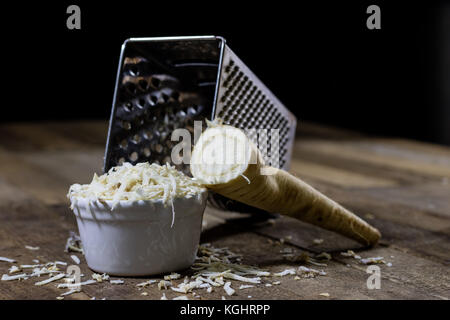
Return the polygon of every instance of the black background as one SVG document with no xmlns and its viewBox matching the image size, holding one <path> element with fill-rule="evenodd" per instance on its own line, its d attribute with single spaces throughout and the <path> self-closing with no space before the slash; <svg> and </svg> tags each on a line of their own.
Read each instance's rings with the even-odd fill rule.
<svg viewBox="0 0 450 320">
<path fill-rule="evenodd" d="M 111 2 L 63 1 L 52 3 L 21 3 L 2 10 L 3 58 L 3 100 L 1 121 L 26 121 L 100 118 L 107 119 L 110 112 L 121 44 L 126 38 L 143 36 L 218 35 L 225 37 L 231 48 L 297 116 L 300 122 L 304 120 L 358 130 L 374 134 L 401 136 L 450 144 L 450 107 L 444 100 L 450 88 L 445 88 L 443 73 L 448 71 L 449 57 L 443 57 L 445 44 L 450 41 L 450 33 L 446 29 L 444 12 L 450 11 L 448 2 L 421 2 L 339 1 L 295 2 L 291 1 L 250 2 L 238 1 L 173 2 L 138 1 Z M 366 26 L 367 8 L 372 3 L 381 7 L 381 30 L 368 30 Z M 67 8 L 72 3 L 81 7 L 81 30 L 66 29 Z"/>
</svg>

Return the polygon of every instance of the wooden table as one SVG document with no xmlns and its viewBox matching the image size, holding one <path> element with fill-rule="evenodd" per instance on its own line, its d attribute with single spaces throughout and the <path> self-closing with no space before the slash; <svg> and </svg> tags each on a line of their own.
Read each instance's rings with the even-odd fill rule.
<svg viewBox="0 0 450 320">
<path fill-rule="evenodd" d="M 400 139 L 375 138 L 302 123 L 297 135 L 291 171 L 379 228 L 383 236 L 381 243 L 373 249 L 362 249 L 354 242 L 332 233 L 288 218 L 279 218 L 269 222 L 253 223 L 244 215 L 222 212 L 208 207 L 205 218 L 206 225 L 201 242 L 210 242 L 217 247 L 228 247 L 233 251 L 243 255 L 243 263 L 258 266 L 275 272 L 303 264 L 286 260 L 280 252 L 288 246 L 298 253 L 304 252 L 310 255 L 328 251 L 333 257 L 323 269 L 328 275 L 314 278 L 295 280 L 290 276 L 278 278 L 281 284 L 270 287 L 263 286 L 242 290 L 228 299 L 291 299 L 448 299 L 450 295 L 450 148 Z M 70 257 L 63 249 L 70 230 L 77 230 L 66 196 L 70 183 L 89 183 L 94 171 L 101 172 L 107 126 L 106 122 L 85 121 L 81 122 L 28 124 L 0 124 L 0 256 L 16 259 L 19 264 L 31 264 L 33 259 L 44 261 L 62 260 L 71 263 Z M 92 297 L 111 299 L 160 299 L 162 293 L 155 284 L 140 292 L 135 285 L 144 279 L 125 278 L 123 286 L 101 283 L 83 287 L 83 291 L 65 299 L 88 299 Z M 63 290 L 57 289 L 55 283 L 36 288 L 34 278 L 22 281 L 0 281 L 0 299 L 55 299 Z M 381 264 L 381 289 L 368 290 L 366 266 L 339 253 L 351 249 L 364 258 L 382 256 L 391 266 Z M 224 292 L 221 288 L 209 294 L 197 290 L 203 299 L 220 299 Z M 85 263 L 84 257 L 78 254 L 82 261 L 80 266 L 87 279 L 92 273 Z M 0 274 L 7 273 L 10 263 L 0 261 Z M 170 290 L 165 290 L 168 299 L 180 295 Z M 26 249 L 25 245 L 41 247 L 35 251 Z M 327 298 L 320 293 L 330 293 Z"/>
</svg>

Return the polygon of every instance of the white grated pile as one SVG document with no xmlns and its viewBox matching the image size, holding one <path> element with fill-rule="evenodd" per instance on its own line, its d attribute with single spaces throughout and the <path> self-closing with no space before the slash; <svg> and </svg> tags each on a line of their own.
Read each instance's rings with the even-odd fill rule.
<svg viewBox="0 0 450 320">
<path fill-rule="evenodd" d="M 134 165 L 127 163 L 112 168 L 105 174 L 98 176 L 95 173 L 91 183 L 82 185 L 78 184 L 73 184 L 70 188 L 67 196 L 72 202 L 72 209 L 77 198 L 85 198 L 92 201 L 101 200 L 108 200 L 113 201 L 113 208 L 122 200 L 138 201 L 141 200 L 162 200 L 165 205 L 170 204 L 176 198 L 182 197 L 187 198 L 198 196 L 206 189 L 200 184 L 168 164 L 164 165 L 150 164 L 147 162 Z"/>
</svg>

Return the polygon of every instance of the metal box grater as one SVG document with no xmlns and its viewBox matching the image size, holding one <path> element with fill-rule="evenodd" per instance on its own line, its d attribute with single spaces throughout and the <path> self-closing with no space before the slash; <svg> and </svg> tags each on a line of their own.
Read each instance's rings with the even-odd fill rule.
<svg viewBox="0 0 450 320">
<path fill-rule="evenodd" d="M 292 114 L 230 49 L 222 37 L 212 36 L 187 37 L 132 38 L 125 41 L 122 46 L 115 88 L 104 161 L 104 172 L 126 161 L 133 163 L 148 161 L 162 164 L 170 161 L 171 148 L 178 142 L 171 142 L 171 134 L 174 129 L 187 128 L 193 136 L 194 121 L 219 117 L 226 123 L 242 129 L 270 129 L 279 129 L 279 167 L 283 169 L 289 168 L 296 126 L 296 119 Z M 212 205 L 224 209 L 241 212 L 260 212 L 260 210 L 212 193 L 209 200 Z M 266 161 L 271 147 L 270 145 L 258 145 Z M 260 139 L 255 131 L 248 136 L 256 144 Z M 178 165 L 178 169 L 190 174 L 188 165 Z"/>
</svg>

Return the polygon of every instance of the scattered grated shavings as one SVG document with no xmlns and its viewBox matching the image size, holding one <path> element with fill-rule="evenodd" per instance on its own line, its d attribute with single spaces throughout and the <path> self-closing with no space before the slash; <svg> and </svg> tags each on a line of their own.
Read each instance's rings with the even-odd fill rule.
<svg viewBox="0 0 450 320">
<path fill-rule="evenodd" d="M 211 286 L 221 286 L 223 283 L 222 284 L 217 282 L 210 278 L 205 278 L 201 276 L 196 276 L 195 279 L 201 281 L 205 284 L 209 284 Z M 184 282 L 186 283 L 189 281 Z"/>
<path fill-rule="evenodd" d="M 161 280 L 158 284 L 158 288 L 159 290 L 166 289 L 167 289 L 167 288 L 172 286 L 172 282 L 170 281 L 165 280 Z"/>
<path fill-rule="evenodd" d="M 326 297 L 330 297 L 330 294 L 325 292 L 326 293 L 321 293 L 318 295 Z"/>
<path fill-rule="evenodd" d="M 59 296 L 55 298 L 58 300 L 62 300 L 65 298 L 63 296 Z"/>
<path fill-rule="evenodd" d="M 148 292 L 142 292 L 141 295 L 144 296 L 148 296 Z"/>
<path fill-rule="evenodd" d="M 287 259 L 288 260 L 292 262 L 297 262 L 306 263 L 318 266 L 326 267 L 327 265 L 324 263 L 320 263 L 314 259 L 309 256 L 306 252 L 303 252 L 299 255 L 285 256 Z"/>
<path fill-rule="evenodd" d="M 42 264 L 37 264 L 33 265 L 20 265 L 20 269 L 33 269 L 41 267 L 42 267 L 46 266 Z"/>
<path fill-rule="evenodd" d="M 22 274 L 12 276 L 5 274 L 2 275 L 1 281 L 10 281 L 14 280 L 27 279 L 28 277 L 28 275 L 24 273 Z"/>
<path fill-rule="evenodd" d="M 74 283 L 76 279 L 75 280 L 75 276 L 71 277 L 67 277 L 63 279 L 65 283 Z"/>
<path fill-rule="evenodd" d="M 169 275 L 164 276 L 164 280 L 175 280 L 180 278 L 181 276 L 180 274 L 176 273 L 172 273 Z"/>
<path fill-rule="evenodd" d="M 321 271 L 315 269 L 309 268 L 302 266 L 300 266 L 297 271 L 301 277 L 306 278 L 313 278 L 317 276 L 325 276 L 326 274 L 323 270 L 319 270 Z"/>
<path fill-rule="evenodd" d="M 112 284 L 118 284 L 116 285 L 124 284 L 124 281 L 120 279 L 115 279 L 117 280 L 110 280 L 109 282 Z"/>
<path fill-rule="evenodd" d="M 15 263 L 16 261 L 16 260 L 4 257 L 0 257 L 0 261 L 12 263 Z"/>
<path fill-rule="evenodd" d="M 390 263 L 386 263 L 386 264 L 388 267 L 392 267 L 392 263 L 388 262 Z"/>
<path fill-rule="evenodd" d="M 189 298 L 185 295 L 181 296 L 179 296 L 172 299 L 173 300 L 189 300 Z"/>
<path fill-rule="evenodd" d="M 80 292 L 80 290 L 78 289 L 72 289 L 68 291 L 61 294 L 59 295 L 62 297 L 70 295 L 76 293 Z"/>
<path fill-rule="evenodd" d="M 250 295 L 248 295 L 248 298 L 251 299 L 253 297 Z"/>
<path fill-rule="evenodd" d="M 206 291 L 209 293 L 211 293 L 213 291 L 213 287 L 208 287 Z"/>
<path fill-rule="evenodd" d="M 282 283 L 280 281 L 276 281 L 271 283 L 273 284 L 271 285 L 278 285 Z"/>
<path fill-rule="evenodd" d="M 251 180 L 250 182 L 249 178 L 242 174 L 239 175 L 246 180 L 248 184 L 251 184 Z"/>
<path fill-rule="evenodd" d="M 386 264 L 383 257 L 373 257 L 369 258 L 366 258 L 360 259 L 360 263 L 367 265 L 374 264 Z"/>
<path fill-rule="evenodd" d="M 76 255 L 72 255 L 70 256 L 73 261 L 77 264 L 80 264 L 81 261 L 80 260 Z"/>
<path fill-rule="evenodd" d="M 38 247 L 28 246 L 30 245 L 25 245 L 25 248 L 29 250 L 36 251 L 40 249 L 40 247 L 36 246 Z"/>
<path fill-rule="evenodd" d="M 193 289 L 200 288 L 203 283 L 203 282 L 197 279 L 197 280 L 186 283 L 182 283 L 177 287 L 173 287 L 172 285 L 171 289 L 176 292 L 183 293 L 187 293 L 193 290 Z"/>
<path fill-rule="evenodd" d="M 231 272 L 231 270 L 227 270 L 223 272 L 203 272 L 202 275 L 211 279 L 221 277 L 225 278 L 239 281 L 244 282 L 254 283 L 257 284 L 261 282 L 261 278 L 259 277 L 252 277 L 252 278 L 241 276 L 237 274 Z"/>
<path fill-rule="evenodd" d="M 36 264 L 38 264 L 40 261 L 37 259 L 33 259 L 32 262 Z"/>
<path fill-rule="evenodd" d="M 98 282 L 96 281 L 91 279 L 83 282 L 77 283 L 65 283 L 59 284 L 58 283 L 57 288 L 74 288 L 85 285 L 88 285 L 93 284 Z"/>
<path fill-rule="evenodd" d="M 162 296 L 160 299 L 161 300 L 168 300 L 164 292 Z"/>
<path fill-rule="evenodd" d="M 65 277 L 66 277 L 66 275 L 65 273 L 61 273 L 45 280 L 38 282 L 35 283 L 36 286 L 41 286 L 49 283 L 55 281 L 59 280 Z"/>
<path fill-rule="evenodd" d="M 69 236 L 66 242 L 65 250 L 63 251 L 68 252 L 72 252 L 70 251 L 81 253 L 83 254 L 83 249 L 81 241 L 81 239 L 75 232 L 71 231 L 70 232 Z"/>
<path fill-rule="evenodd" d="M 135 286 L 140 287 L 145 287 L 149 285 L 157 282 L 157 280 L 150 280 L 140 283 L 139 283 Z"/>
<path fill-rule="evenodd" d="M 249 288 L 253 288 L 255 286 L 253 285 L 241 285 L 239 288 L 240 290 Z"/>
<path fill-rule="evenodd" d="M 275 273 L 274 272 L 274 276 L 279 277 L 280 277 L 288 275 L 294 275 L 296 274 L 295 269 L 291 268 L 293 269 L 287 269 L 281 272 Z"/>
<path fill-rule="evenodd" d="M 231 282 L 226 282 L 223 287 L 226 293 L 230 296 L 234 294 L 235 292 L 235 290 L 231 288 Z"/>
<path fill-rule="evenodd" d="M 95 273 L 94 272 L 91 276 L 92 278 L 98 282 L 102 282 L 105 281 L 110 280 L 110 276 L 105 273 L 102 274 L 102 275 Z"/>
<path fill-rule="evenodd" d="M 264 285 L 267 287 L 272 287 L 272 284 L 268 283 Z"/>
<path fill-rule="evenodd" d="M 223 295 L 221 298 L 222 300 L 226 300 L 226 299 Z"/>
<path fill-rule="evenodd" d="M 341 255 L 347 257 L 352 257 L 358 260 L 362 259 L 361 258 L 358 254 L 357 256 L 354 251 L 350 250 L 349 250 L 345 252 L 341 252 Z"/>
<path fill-rule="evenodd" d="M 299 280 L 302 279 L 298 276 L 295 276 L 294 279 L 295 280 Z"/>
<path fill-rule="evenodd" d="M 15 265 L 14 265 L 12 266 L 11 266 L 8 270 L 10 274 L 18 273 L 19 272 L 23 270 Z"/>
<path fill-rule="evenodd" d="M 329 261 L 333 258 L 332 257 L 329 253 L 323 252 L 315 256 L 315 259 L 327 261 Z"/>
<path fill-rule="evenodd" d="M 324 241 L 325 240 L 318 238 L 320 239 L 315 239 L 314 238 L 313 243 L 319 245 L 317 244 L 322 244 Z"/>
<path fill-rule="evenodd" d="M 32 267 L 33 269 L 33 271 L 30 275 L 30 277 L 36 277 L 34 276 L 40 277 L 41 275 L 45 275 L 55 273 L 60 273 L 59 269 L 55 268 L 58 270 L 50 269 L 45 266 L 41 268 L 37 267 Z M 21 266 L 22 269 L 29 267 L 30 266 L 23 265 L 25 266 Z"/>
</svg>

